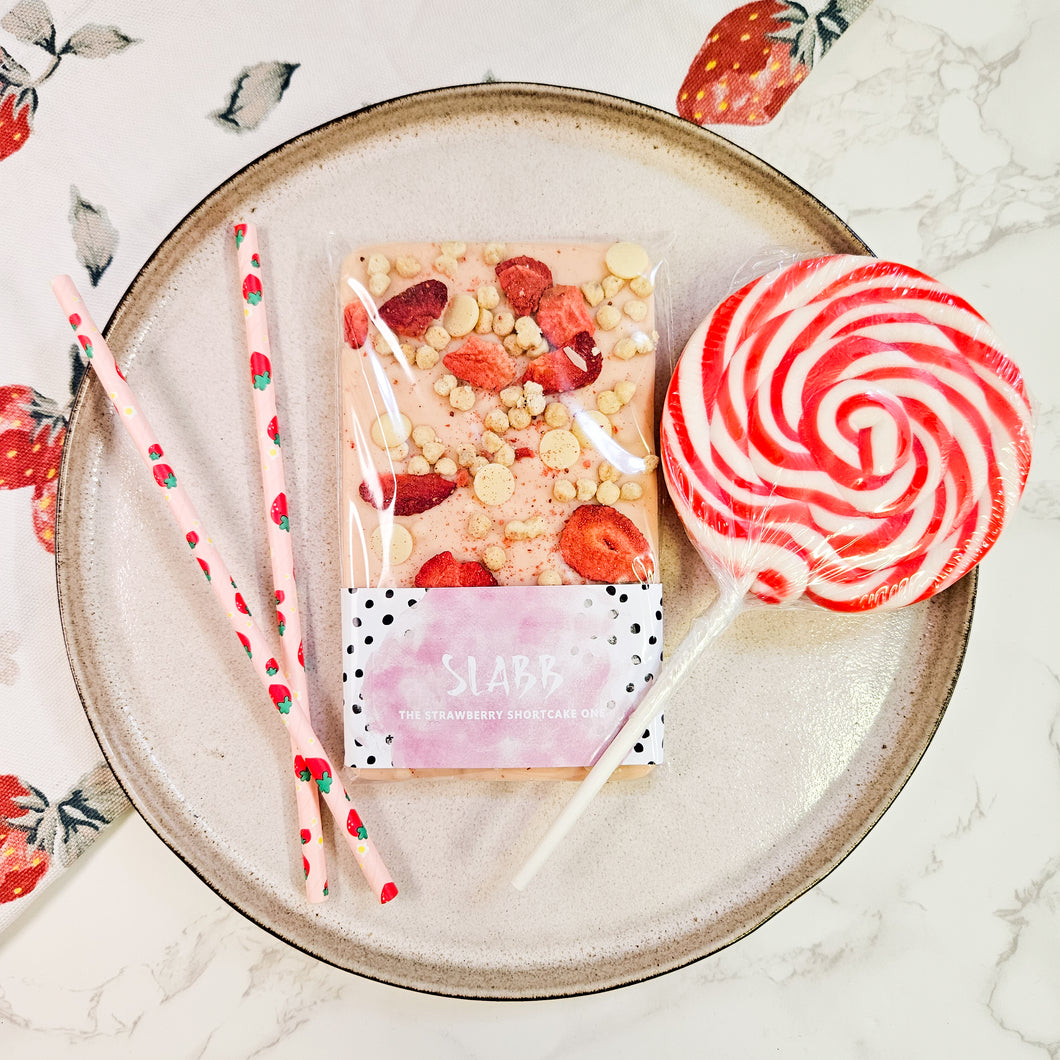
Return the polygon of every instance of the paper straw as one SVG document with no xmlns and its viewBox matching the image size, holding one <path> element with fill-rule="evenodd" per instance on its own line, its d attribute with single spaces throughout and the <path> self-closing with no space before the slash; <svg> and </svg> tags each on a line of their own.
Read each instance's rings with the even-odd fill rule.
<svg viewBox="0 0 1060 1060">
<path fill-rule="evenodd" d="M 268 332 L 266 303 L 263 288 L 257 229 L 253 224 L 236 224 L 234 230 L 251 388 L 266 515 L 266 526 L 274 588 L 283 672 L 288 676 L 295 695 L 309 714 L 309 697 L 303 661 L 301 624 L 294 568 L 284 469 L 275 392 L 275 374 Z M 311 778 L 302 779 L 303 771 L 296 768 L 295 791 L 307 897 L 311 903 L 322 902 L 327 896 L 327 872 L 317 789 Z M 293 755 L 298 753 L 292 742 Z"/>
<path fill-rule="evenodd" d="M 206 577 L 247 656 L 289 732 L 301 758 L 295 765 L 312 778 L 375 894 L 383 904 L 394 898 L 398 891 L 330 761 L 316 737 L 302 702 L 295 696 L 221 557 L 152 429 L 71 279 L 65 275 L 53 280 L 52 289 L 121 422 L 147 466 L 189 546 L 189 555 Z"/>
<path fill-rule="evenodd" d="M 513 888 L 524 890 L 550 855 L 568 834 L 594 798 L 637 741 L 645 728 L 664 707 L 674 691 L 686 677 L 692 665 L 706 647 L 731 624 L 743 606 L 748 583 L 735 586 L 729 593 L 720 597 L 696 619 L 655 682 L 578 787 L 574 794 L 512 881 Z"/>
</svg>

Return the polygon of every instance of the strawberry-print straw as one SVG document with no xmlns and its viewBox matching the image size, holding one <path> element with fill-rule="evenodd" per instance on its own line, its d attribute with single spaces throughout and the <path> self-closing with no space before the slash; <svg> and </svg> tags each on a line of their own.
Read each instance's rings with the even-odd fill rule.
<svg viewBox="0 0 1060 1060">
<path fill-rule="evenodd" d="M 274 588 L 277 626 L 281 640 L 281 664 L 297 699 L 309 713 L 308 687 L 304 668 L 300 616 L 295 577 L 282 450 L 275 394 L 275 381 L 267 323 L 267 312 L 262 283 L 257 228 L 252 224 L 236 224 L 234 230 L 249 367 L 264 499 L 267 512 L 266 526 Z M 292 740 L 292 752 L 295 764 L 295 791 L 307 897 L 312 903 L 322 902 L 327 896 L 327 873 L 317 789 L 303 766 Z"/>
<path fill-rule="evenodd" d="M 92 367 L 108 395 L 121 422 L 153 476 L 190 549 L 189 553 L 206 577 L 241 644 L 300 753 L 302 772 L 312 778 L 381 904 L 391 901 L 398 892 L 331 762 L 314 733 L 303 703 L 292 692 L 263 634 L 248 609 L 218 550 L 213 544 L 175 470 L 165 459 L 164 451 L 70 277 L 61 276 L 52 281 L 52 289 Z"/>
</svg>

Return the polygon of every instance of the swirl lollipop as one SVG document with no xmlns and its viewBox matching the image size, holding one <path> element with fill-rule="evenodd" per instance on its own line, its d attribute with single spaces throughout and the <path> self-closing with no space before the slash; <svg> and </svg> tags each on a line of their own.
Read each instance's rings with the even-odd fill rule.
<svg viewBox="0 0 1060 1060">
<path fill-rule="evenodd" d="M 992 546 L 1020 499 L 1030 465 L 1031 408 L 1022 378 L 984 319 L 965 301 L 916 269 L 871 258 L 837 256 L 801 261 L 750 283 L 720 304 L 687 343 L 668 389 L 661 425 L 661 454 L 668 490 L 685 529 L 719 586 L 719 599 L 695 621 L 656 682 L 594 767 L 513 883 L 525 886 L 686 674 L 701 651 L 748 603 L 791 604 L 802 601 L 840 612 L 893 608 L 927 599 L 967 573 Z"/>
</svg>

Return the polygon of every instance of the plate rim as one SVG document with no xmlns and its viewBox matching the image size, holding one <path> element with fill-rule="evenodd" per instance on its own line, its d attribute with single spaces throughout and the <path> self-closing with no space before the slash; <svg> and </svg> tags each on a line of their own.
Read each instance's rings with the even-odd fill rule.
<svg viewBox="0 0 1060 1060">
<path fill-rule="evenodd" d="M 75 649 L 70 604 L 64 585 L 77 563 L 72 550 L 63 549 L 65 517 L 73 506 L 67 469 L 74 446 L 64 445 L 60 467 L 56 515 L 55 572 L 61 630 L 68 664 L 84 714 L 112 774 L 142 820 L 188 869 L 228 906 L 272 936 L 313 959 L 359 977 L 416 993 L 464 1000 L 511 1001 L 541 1001 L 586 996 L 632 986 L 690 966 L 724 950 L 753 933 L 835 871 L 871 833 L 916 771 L 932 742 L 952 699 L 966 657 L 977 596 L 979 571 L 977 566 L 962 579 L 968 599 L 956 630 L 960 645 L 950 678 L 914 755 L 905 762 L 892 791 L 873 809 L 867 827 L 820 872 L 734 936 L 666 966 L 577 989 L 537 993 L 468 993 L 396 980 L 323 956 L 247 910 L 202 874 L 141 803 L 134 788 L 113 766 L 117 753 L 95 719 L 88 703 L 93 699 L 84 682 L 86 672 Z M 267 167 L 278 155 L 310 145 L 328 131 L 392 111 L 400 113 L 420 100 L 443 98 L 480 103 L 503 94 L 540 104 L 552 100 L 603 107 L 663 125 L 668 134 L 703 148 L 706 155 L 719 152 L 765 181 L 784 188 L 788 194 L 810 205 L 814 214 L 824 217 L 869 256 L 876 256 L 851 227 L 808 189 L 749 150 L 709 128 L 700 127 L 669 112 L 641 102 L 588 89 L 522 81 L 496 81 L 454 85 L 398 95 L 330 118 L 281 142 L 247 162 L 202 196 L 162 237 L 118 299 L 102 331 L 108 338 L 125 316 L 154 262 L 209 204 L 254 170 Z M 73 439 L 87 404 L 92 372 L 84 373 L 71 403 L 66 438 Z"/>
</svg>

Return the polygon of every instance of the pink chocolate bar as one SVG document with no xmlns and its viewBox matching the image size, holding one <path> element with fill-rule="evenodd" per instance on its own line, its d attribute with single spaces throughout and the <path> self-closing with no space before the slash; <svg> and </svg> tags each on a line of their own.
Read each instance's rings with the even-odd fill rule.
<svg viewBox="0 0 1060 1060">
<path fill-rule="evenodd" d="M 656 344 L 653 262 L 638 244 L 472 244 L 443 242 L 365 246 L 345 259 L 341 280 L 343 308 L 341 484 L 343 586 L 356 589 L 653 584 L 658 581 L 658 502 L 653 445 L 653 398 Z M 492 762 L 479 775 L 521 775 L 518 761 L 497 770 Z M 469 771 L 434 761 L 425 770 L 407 766 L 409 773 Z M 560 765 L 560 775 L 580 775 L 587 762 Z M 535 759 L 534 775 L 552 764 Z"/>
<path fill-rule="evenodd" d="M 611 255 L 632 277 L 615 276 L 606 266 L 609 244 L 566 246 L 423 243 L 367 247 L 348 257 L 342 274 L 349 349 L 343 357 L 343 493 L 348 547 L 343 550 L 343 583 L 356 586 L 399 585 L 444 584 L 446 578 L 463 578 L 459 584 L 564 584 L 655 579 L 648 569 L 657 550 L 657 489 L 653 454 L 654 307 L 648 255 L 626 243 L 627 256 Z M 348 280 L 366 289 L 379 312 L 373 324 Z M 565 526 L 586 504 L 597 510 L 580 514 L 561 545 Z M 624 566 L 627 551 L 641 560 Z M 372 371 L 372 350 L 383 377 Z M 388 335 L 375 326 L 389 322 Z M 471 562 L 483 570 L 455 566 Z"/>
</svg>

